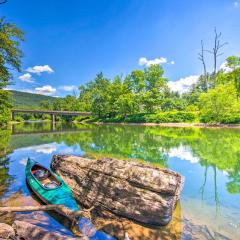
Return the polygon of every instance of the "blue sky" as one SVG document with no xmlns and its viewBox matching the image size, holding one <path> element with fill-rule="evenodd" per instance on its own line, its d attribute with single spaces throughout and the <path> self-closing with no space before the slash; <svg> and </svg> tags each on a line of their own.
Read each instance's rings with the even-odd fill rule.
<svg viewBox="0 0 240 240">
<path fill-rule="evenodd" d="M 145 66 L 138 63 L 141 57 L 141 64 L 150 64 L 148 60 L 158 59 L 165 70 L 165 75 L 172 81 L 170 85 L 173 89 L 177 87 L 181 88 L 183 84 L 190 83 L 203 71 L 197 55 L 200 50 L 200 42 L 203 38 L 207 49 L 212 48 L 214 26 L 223 33 L 223 40 L 229 43 L 224 49 L 224 54 L 219 60 L 219 66 L 223 63 L 225 58 L 230 55 L 240 55 L 240 30 L 239 26 L 240 18 L 240 0 L 203 0 L 199 1 L 189 0 L 87 0 L 70 0 L 66 1 L 60 0 L 37 1 L 29 0 L 8 0 L 8 3 L 0 6 L 0 15 L 6 17 L 8 21 L 16 23 L 25 33 L 25 40 L 22 46 L 24 53 L 22 74 L 14 73 L 14 89 L 36 92 L 56 96 L 62 96 L 72 93 L 72 89 L 93 79 L 97 73 L 101 71 L 110 78 L 118 74 L 126 74 L 135 69 L 141 69 Z M 206 54 L 210 71 L 212 67 L 212 61 L 211 56 Z"/>
</svg>

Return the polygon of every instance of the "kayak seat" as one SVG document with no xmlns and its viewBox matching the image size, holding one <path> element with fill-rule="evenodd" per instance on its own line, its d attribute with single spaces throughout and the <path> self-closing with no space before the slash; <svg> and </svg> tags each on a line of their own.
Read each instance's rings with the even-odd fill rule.
<svg viewBox="0 0 240 240">
<path fill-rule="evenodd" d="M 44 187 L 49 189 L 53 189 L 59 186 L 59 184 L 57 182 L 53 181 L 49 182 L 44 185 Z"/>
<path fill-rule="evenodd" d="M 40 170 L 35 170 L 34 173 L 33 173 L 36 178 L 41 181 L 46 179 L 50 176 L 50 172 L 46 169 L 38 169 Z"/>
</svg>

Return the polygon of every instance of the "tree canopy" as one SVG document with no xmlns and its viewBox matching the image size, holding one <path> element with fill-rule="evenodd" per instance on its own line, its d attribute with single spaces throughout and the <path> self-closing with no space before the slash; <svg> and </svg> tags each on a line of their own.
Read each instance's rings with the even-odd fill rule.
<svg viewBox="0 0 240 240">
<path fill-rule="evenodd" d="M 2 89 L 9 85 L 12 78 L 12 70 L 21 71 L 21 58 L 23 54 L 20 48 L 20 43 L 23 39 L 23 33 L 15 24 L 9 23 L 3 18 L 0 18 L 0 125 L 8 122 L 10 115 L 10 108 L 11 106 L 9 96 L 10 98 L 10 94 L 6 91 Z"/>
</svg>

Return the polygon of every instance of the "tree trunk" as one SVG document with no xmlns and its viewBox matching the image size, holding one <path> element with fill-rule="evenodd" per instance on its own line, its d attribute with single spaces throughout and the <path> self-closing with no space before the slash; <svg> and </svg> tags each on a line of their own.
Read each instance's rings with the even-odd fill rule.
<svg viewBox="0 0 240 240">
<path fill-rule="evenodd" d="M 73 156 L 65 156 L 57 155 L 53 157 L 51 165 L 52 169 L 56 171 L 64 180 L 74 192 L 77 200 L 86 207 L 97 206 L 108 210 L 114 213 L 127 218 L 147 224 L 156 225 L 167 225 L 171 219 L 173 211 L 179 198 L 183 186 L 184 178 L 178 173 L 166 169 L 162 169 L 141 164 L 131 161 L 126 161 L 114 159 L 109 159 L 105 158 L 100 160 L 95 160 Z"/>
</svg>

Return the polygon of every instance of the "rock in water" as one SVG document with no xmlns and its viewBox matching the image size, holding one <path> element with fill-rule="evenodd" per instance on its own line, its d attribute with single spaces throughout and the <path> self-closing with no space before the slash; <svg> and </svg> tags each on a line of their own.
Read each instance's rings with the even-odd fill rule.
<svg viewBox="0 0 240 240">
<path fill-rule="evenodd" d="M 77 238 L 72 238 L 68 236 L 64 236 L 58 233 L 54 232 L 49 232 L 46 230 L 38 226 L 31 224 L 27 222 L 21 221 L 14 221 L 13 226 L 14 230 L 15 229 L 18 239 L 31 240 L 73 240 Z"/>
<path fill-rule="evenodd" d="M 15 233 L 13 228 L 10 226 L 4 223 L 0 223 L 0 239 L 13 239 L 15 237 Z"/>
<path fill-rule="evenodd" d="M 73 191 L 78 201 L 86 207 L 98 206 L 107 209 L 112 212 L 119 215 L 145 224 L 156 225 L 167 225 L 171 219 L 174 208 L 180 196 L 184 181 L 184 178 L 179 174 L 173 171 L 166 169 L 162 169 L 130 161 L 106 158 L 97 160 L 73 156 L 59 155 L 55 155 L 52 160 L 51 167 L 55 171 L 60 175 Z"/>
</svg>

